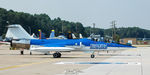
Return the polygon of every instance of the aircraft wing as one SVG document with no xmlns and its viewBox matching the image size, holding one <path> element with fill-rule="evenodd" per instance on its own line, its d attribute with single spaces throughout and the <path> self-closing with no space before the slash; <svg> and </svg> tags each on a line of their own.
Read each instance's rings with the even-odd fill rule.
<svg viewBox="0 0 150 75">
<path fill-rule="evenodd" d="M 67 47 L 63 45 L 58 45 L 54 44 L 52 45 L 46 44 L 44 44 L 39 46 L 35 45 L 31 45 L 30 50 L 33 51 L 70 51 L 75 50 L 75 48 Z"/>
<path fill-rule="evenodd" d="M 0 41 L 0 45 L 4 44 L 5 45 L 10 45 L 10 42 L 4 42 Z"/>
<path fill-rule="evenodd" d="M 62 47 L 36 47 L 34 48 L 29 49 L 32 51 L 69 51 L 76 50 L 74 48 Z"/>
</svg>

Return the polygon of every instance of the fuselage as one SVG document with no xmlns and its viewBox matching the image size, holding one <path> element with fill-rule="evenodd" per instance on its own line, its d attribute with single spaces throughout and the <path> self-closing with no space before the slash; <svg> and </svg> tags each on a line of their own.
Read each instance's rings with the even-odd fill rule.
<svg viewBox="0 0 150 75">
<path fill-rule="evenodd" d="M 92 44 L 105 44 L 109 47 L 133 47 L 131 46 L 124 45 L 113 43 L 107 43 L 99 41 L 92 41 L 91 39 L 87 39 L 86 38 L 82 39 L 33 39 L 30 41 L 30 45 L 39 45 L 47 47 L 58 47 L 71 46 L 75 45 L 79 46 L 82 42 L 82 45 L 86 46 L 90 46 Z"/>
</svg>

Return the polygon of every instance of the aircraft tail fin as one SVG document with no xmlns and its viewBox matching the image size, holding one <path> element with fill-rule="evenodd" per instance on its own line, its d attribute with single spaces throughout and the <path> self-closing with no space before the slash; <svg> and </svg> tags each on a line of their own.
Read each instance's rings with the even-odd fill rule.
<svg viewBox="0 0 150 75">
<path fill-rule="evenodd" d="M 82 34 L 79 34 L 79 37 L 80 39 L 83 38 Z"/>
<path fill-rule="evenodd" d="M 39 28 L 38 32 L 39 30 L 39 39 L 46 39 L 45 35 Z"/>
<path fill-rule="evenodd" d="M 35 39 L 36 38 L 38 37 L 34 34 L 36 33 L 34 33 L 30 36 Z"/>
<path fill-rule="evenodd" d="M 72 32 L 72 38 L 75 39 L 76 39 L 76 37 Z"/>
<path fill-rule="evenodd" d="M 55 35 L 55 33 L 53 29 L 51 33 L 50 32 L 50 37 L 48 38 L 53 39 L 54 39 Z"/>
<path fill-rule="evenodd" d="M 6 38 L 17 39 L 32 39 L 32 38 L 24 29 L 21 25 L 16 24 L 14 25 L 9 25 L 8 28 L 6 35 Z"/>
</svg>

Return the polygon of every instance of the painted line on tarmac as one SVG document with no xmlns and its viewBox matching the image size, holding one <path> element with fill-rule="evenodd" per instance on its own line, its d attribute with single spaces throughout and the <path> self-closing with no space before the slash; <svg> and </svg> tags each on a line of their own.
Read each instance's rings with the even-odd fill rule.
<svg viewBox="0 0 150 75">
<path fill-rule="evenodd" d="M 141 65 L 141 63 L 137 62 L 58 62 L 54 64 L 117 64 L 121 65 L 121 64 L 134 65 Z"/>
<path fill-rule="evenodd" d="M 10 66 L 8 67 L 0 68 L 0 71 L 5 70 L 16 68 L 18 68 L 28 66 L 39 64 L 51 62 L 51 63 L 60 61 L 61 60 L 63 59 L 58 59 L 56 60 L 55 58 L 51 60 L 46 60 L 44 61 L 31 63 L 19 65 Z M 84 56 L 82 55 L 77 55 L 80 56 Z"/>
<path fill-rule="evenodd" d="M 129 51 L 137 51 L 137 49 L 128 49 L 130 50 L 126 50 Z"/>
<path fill-rule="evenodd" d="M 51 63 L 60 61 L 61 60 L 63 59 L 57 59 L 57 61 L 55 57 L 54 59 L 50 60 L 46 60 L 44 61 L 31 63 L 19 65 L 10 66 L 8 67 L 0 68 L 0 71 L 5 70 L 16 68 L 18 68 L 28 66 L 39 64 L 51 62 Z M 81 56 L 83 55 L 79 55 L 77 56 Z"/>
<path fill-rule="evenodd" d="M 43 62 L 37 62 L 25 64 L 19 65 L 10 66 L 8 67 L 0 68 L 0 71 L 10 69 L 23 67 L 28 66 L 39 64 L 50 62 L 52 62 L 57 61 L 53 59 L 53 61 L 51 60 L 41 61 Z"/>
</svg>

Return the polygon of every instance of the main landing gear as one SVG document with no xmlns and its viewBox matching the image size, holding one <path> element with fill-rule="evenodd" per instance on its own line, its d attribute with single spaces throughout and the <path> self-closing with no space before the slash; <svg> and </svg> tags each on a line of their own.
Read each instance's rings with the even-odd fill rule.
<svg viewBox="0 0 150 75">
<path fill-rule="evenodd" d="M 53 58 L 60 58 L 61 57 L 61 53 L 57 52 L 53 54 Z"/>
<path fill-rule="evenodd" d="M 32 52 L 30 50 L 30 55 L 32 55 Z"/>
</svg>

